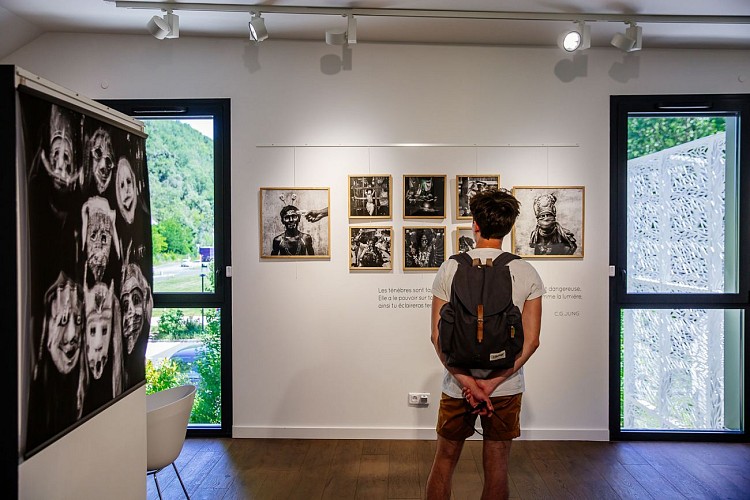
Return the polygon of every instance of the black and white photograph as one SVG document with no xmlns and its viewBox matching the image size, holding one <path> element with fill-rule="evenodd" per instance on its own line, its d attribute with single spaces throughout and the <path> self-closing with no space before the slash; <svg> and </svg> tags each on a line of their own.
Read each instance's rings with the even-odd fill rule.
<svg viewBox="0 0 750 500">
<path fill-rule="evenodd" d="M 356 226 L 350 226 L 350 233 L 349 266 L 350 270 L 393 270 L 392 251 L 393 227 Z"/>
<path fill-rule="evenodd" d="M 303 259 L 330 258 L 330 225 L 329 210 L 330 204 L 329 187 L 265 187 L 260 189 L 260 258 Z"/>
<path fill-rule="evenodd" d="M 513 188 L 513 194 L 521 204 L 521 212 L 513 229 L 512 238 L 512 252 L 524 258 L 584 258 L 584 186 L 543 187 L 523 186 Z"/>
<path fill-rule="evenodd" d="M 419 227 L 403 227 L 404 237 L 404 270 L 437 270 L 445 259 L 445 240 L 446 230 L 445 226 L 423 226 Z"/>
<path fill-rule="evenodd" d="M 89 417 L 145 382 L 145 357 L 152 311 L 152 247 L 149 191 L 145 155 L 145 137 L 77 111 L 62 103 L 31 94 L 19 93 L 24 144 L 22 163 L 26 165 L 27 214 L 26 218 L 29 258 L 24 280 L 28 288 L 29 305 L 23 347 L 29 367 L 22 367 L 22 388 L 26 393 L 26 419 L 22 423 L 24 457 L 28 457 L 67 433 Z"/>
<path fill-rule="evenodd" d="M 348 176 L 348 183 L 349 207 L 349 218 L 354 219 L 390 219 L 392 215 L 391 209 L 392 205 L 391 189 L 392 185 L 392 175 L 368 175 L 366 176 Z"/>
<path fill-rule="evenodd" d="M 470 204 L 471 199 L 477 194 L 486 190 L 499 188 L 500 184 L 500 175 L 458 175 L 456 178 L 456 218 L 460 220 L 468 220 L 472 219 Z"/>
<path fill-rule="evenodd" d="M 444 219 L 446 214 L 446 175 L 429 175 L 404 175 L 404 219 Z"/>
<path fill-rule="evenodd" d="M 471 226 L 460 226 L 456 228 L 455 249 L 455 253 L 463 253 L 468 251 L 474 249 L 476 244 Z"/>
</svg>

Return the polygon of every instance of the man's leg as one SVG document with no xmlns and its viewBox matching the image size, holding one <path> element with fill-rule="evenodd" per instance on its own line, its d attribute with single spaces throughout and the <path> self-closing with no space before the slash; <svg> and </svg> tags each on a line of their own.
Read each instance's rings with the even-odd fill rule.
<svg viewBox="0 0 750 500">
<path fill-rule="evenodd" d="M 508 465 L 510 452 L 512 441 L 497 441 L 483 440 L 483 465 L 485 477 L 482 500 L 497 499 L 506 499 L 509 497 L 508 472 Z"/>
<path fill-rule="evenodd" d="M 428 500 L 442 500 L 449 499 L 451 495 L 451 491 L 452 477 L 463 447 L 464 441 L 456 441 L 447 439 L 438 435 L 436 453 L 426 486 L 425 497 Z"/>
</svg>

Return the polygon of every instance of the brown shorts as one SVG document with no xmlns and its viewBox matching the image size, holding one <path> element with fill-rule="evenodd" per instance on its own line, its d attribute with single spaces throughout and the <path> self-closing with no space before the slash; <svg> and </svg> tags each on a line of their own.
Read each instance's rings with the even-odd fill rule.
<svg viewBox="0 0 750 500">
<path fill-rule="evenodd" d="M 520 416 L 522 393 L 509 396 L 491 397 L 494 413 L 488 417 L 480 416 L 484 439 L 495 441 L 501 441 L 510 440 L 520 436 Z M 475 424 L 477 415 L 470 413 L 470 406 L 465 399 L 453 398 L 443 393 L 441 399 L 436 430 L 439 435 L 447 439 L 455 441 L 463 441 L 474 434 Z"/>
</svg>

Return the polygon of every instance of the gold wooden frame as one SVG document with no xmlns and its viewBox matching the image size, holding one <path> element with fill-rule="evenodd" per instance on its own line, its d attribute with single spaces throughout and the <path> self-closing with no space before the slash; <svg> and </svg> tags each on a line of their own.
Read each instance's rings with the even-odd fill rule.
<svg viewBox="0 0 750 500">
<path fill-rule="evenodd" d="M 361 225 L 349 226 L 348 240 L 349 270 L 352 271 L 363 271 L 367 270 L 372 271 L 393 271 L 394 252 L 393 249 L 395 240 L 393 226 L 383 226 Z M 358 229 L 362 229 L 378 231 L 388 230 L 390 233 L 390 246 L 389 250 L 390 254 L 390 261 L 388 266 L 384 267 L 361 267 L 353 265 L 353 255 L 352 244 L 353 236 L 352 232 Z"/>
<path fill-rule="evenodd" d="M 348 192 L 347 205 L 348 215 L 349 219 L 383 219 L 387 220 L 392 219 L 393 214 L 392 191 L 393 186 L 392 175 L 388 174 L 369 174 L 365 175 L 350 175 L 347 177 L 348 183 Z M 388 197 L 387 201 L 388 213 L 387 215 L 353 215 L 352 208 L 353 193 L 352 192 L 352 179 L 356 179 L 359 178 L 380 178 L 387 179 Z M 360 190 L 365 188 L 356 188 Z"/>
<path fill-rule="evenodd" d="M 461 215 L 460 197 L 459 180 L 463 178 L 468 180 L 473 178 L 480 179 L 485 179 L 490 178 L 496 180 L 497 184 L 496 189 L 501 187 L 499 174 L 470 174 L 465 175 L 456 175 L 455 194 L 455 204 L 454 204 L 456 219 L 459 220 L 472 220 L 472 215 Z"/>
<path fill-rule="evenodd" d="M 446 243 L 446 226 L 404 226 L 402 233 L 403 240 L 402 245 L 402 254 L 403 260 L 402 269 L 405 271 L 411 271 L 438 270 L 440 264 L 445 261 L 446 257 L 445 245 Z M 442 258 L 439 264 L 433 267 L 407 267 L 407 241 L 408 243 L 407 231 L 418 230 L 426 230 L 424 229 L 437 230 L 442 230 Z"/>
<path fill-rule="evenodd" d="M 512 252 L 524 258 L 533 258 L 582 259 L 584 255 L 585 213 L 585 186 L 514 186 L 513 195 L 521 202 L 522 210 L 513 228 L 511 240 L 512 246 Z M 576 247 L 571 254 L 555 253 L 535 253 L 528 242 L 531 234 L 536 225 L 536 218 L 533 200 L 541 194 L 555 194 L 557 198 L 556 207 L 556 220 L 562 230 L 566 230 L 572 233 L 576 243 Z M 521 238 L 526 243 L 521 245 Z"/>
<path fill-rule="evenodd" d="M 472 240 L 474 240 L 473 235 L 472 226 L 458 226 L 456 228 L 454 242 L 454 253 L 456 254 L 460 253 L 459 243 L 460 235 L 460 231 L 469 231 L 472 235 Z"/>
<path fill-rule="evenodd" d="M 446 201 L 448 185 L 447 184 L 447 175 L 443 174 L 403 174 L 403 194 L 402 198 L 403 208 L 403 219 L 437 219 L 442 220 L 446 218 Z M 427 215 L 419 214 L 413 215 L 407 214 L 407 194 L 410 192 L 408 188 L 408 178 L 427 178 L 433 178 L 433 182 L 437 179 L 442 179 L 442 200 L 439 200 L 439 204 L 442 208 L 442 213 L 437 215 Z"/>
<path fill-rule="evenodd" d="M 267 259 L 325 259 L 330 258 L 331 241 L 330 218 L 330 187 L 294 187 L 260 187 L 259 192 L 259 222 L 260 244 L 259 252 L 260 258 Z M 325 206 L 300 207 L 301 219 L 300 223 L 305 225 L 314 224 L 325 224 L 326 252 L 322 254 L 306 255 L 272 255 L 273 249 L 266 249 L 266 232 L 269 228 L 264 227 L 264 215 L 267 223 L 272 216 L 264 213 L 264 201 L 269 196 L 273 196 L 280 192 L 280 196 L 287 194 L 293 194 L 299 197 L 310 191 L 314 192 L 325 191 Z M 327 209 L 327 213 L 316 222 L 311 222 L 306 219 L 306 215 L 313 210 L 323 209 Z M 284 231 L 283 225 L 280 229 L 279 224 L 275 224 L 276 228 L 273 232 L 275 234 Z M 278 207 L 283 207 L 286 202 L 281 200 L 277 202 L 272 203 Z M 278 212 L 274 215 L 278 218 Z"/>
</svg>

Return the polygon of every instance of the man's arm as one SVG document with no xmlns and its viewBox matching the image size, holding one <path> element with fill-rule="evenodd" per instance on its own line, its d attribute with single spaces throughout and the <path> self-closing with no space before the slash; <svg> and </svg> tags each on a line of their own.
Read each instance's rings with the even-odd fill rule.
<svg viewBox="0 0 750 500">
<path fill-rule="evenodd" d="M 509 369 L 499 371 L 492 374 L 490 378 L 477 381 L 478 385 L 488 394 L 491 394 L 498 386 L 521 368 L 535 352 L 540 344 L 540 336 L 542 305 L 542 296 L 526 301 L 524 305 L 522 316 L 522 321 L 524 332 L 524 342 L 522 351 L 516 359 L 513 367 Z"/>
</svg>

